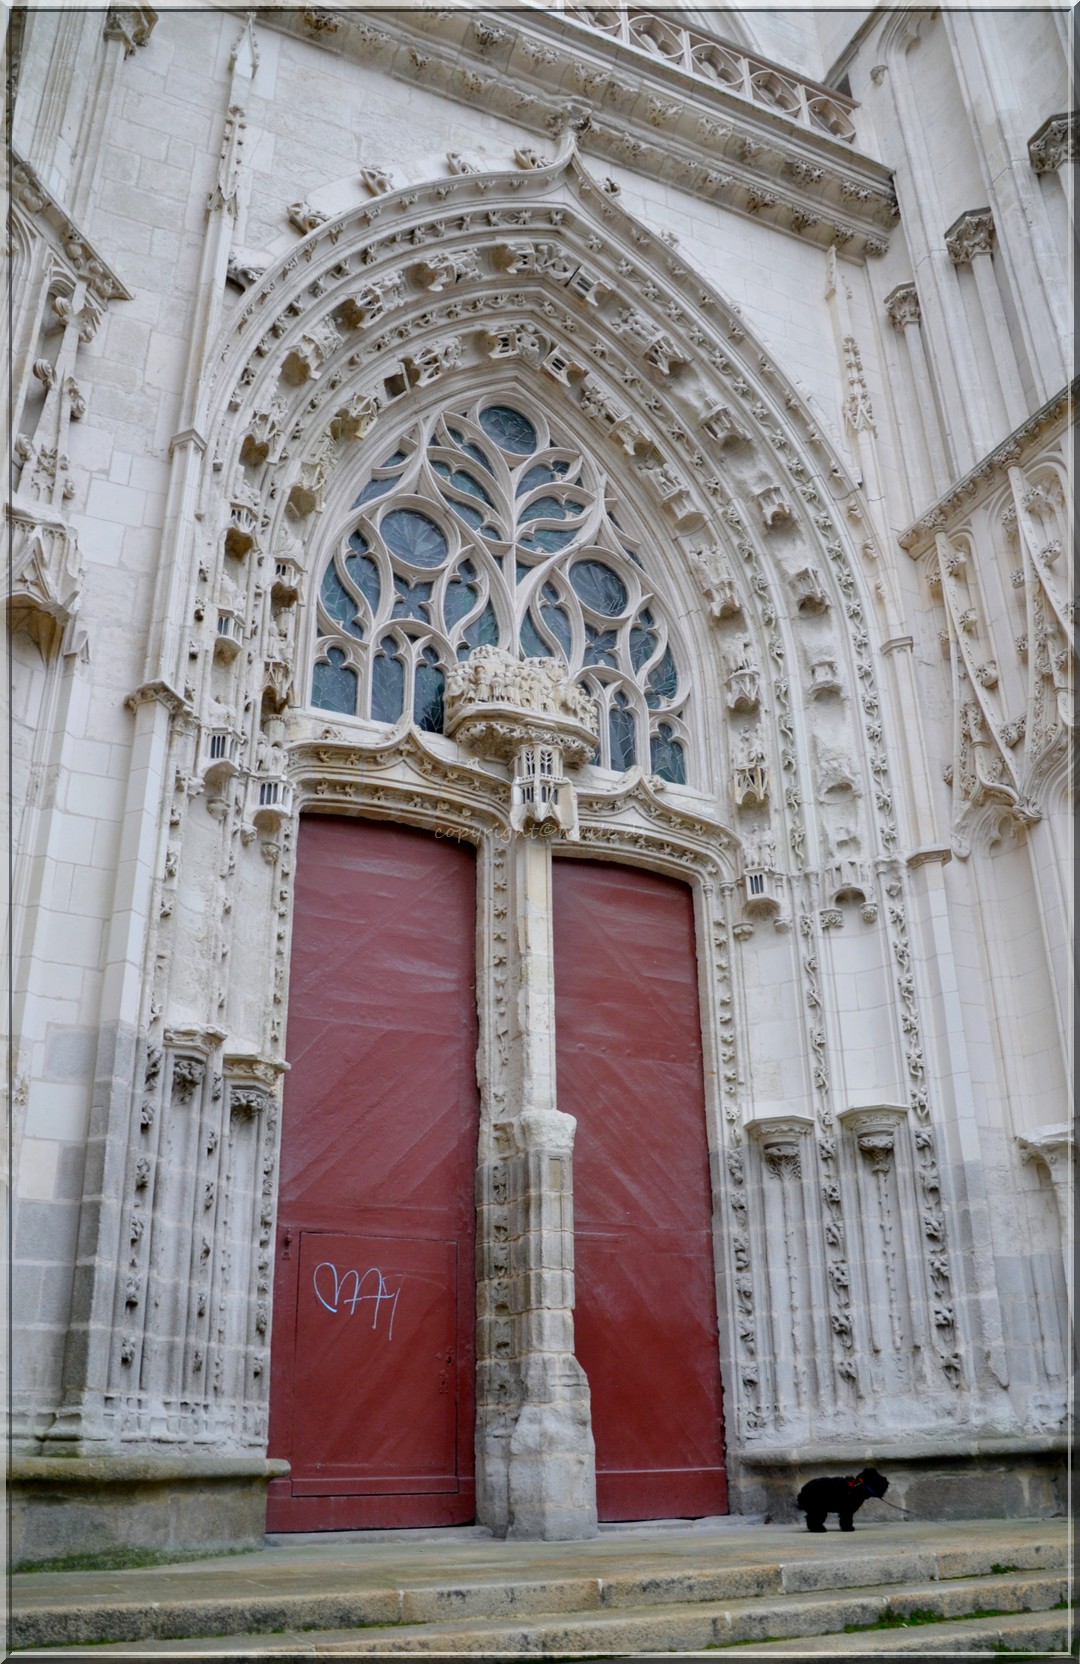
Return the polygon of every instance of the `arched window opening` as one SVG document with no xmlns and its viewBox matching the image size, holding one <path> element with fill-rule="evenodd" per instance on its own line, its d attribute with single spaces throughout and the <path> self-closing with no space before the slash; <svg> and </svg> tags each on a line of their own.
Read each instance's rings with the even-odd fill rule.
<svg viewBox="0 0 1080 1664">
<path fill-rule="evenodd" d="M 319 587 L 311 703 L 320 708 L 393 724 L 406 709 L 421 730 L 441 732 L 445 670 L 481 645 L 498 645 L 522 656 L 558 658 L 603 707 L 597 764 L 621 771 L 639 762 L 673 784 L 686 782 L 688 677 L 681 673 L 664 600 L 652 590 L 647 572 L 647 535 L 594 462 L 567 436 L 554 433 L 540 411 L 485 398 L 414 423 L 361 483 L 340 542 L 325 564 Z"/>
</svg>

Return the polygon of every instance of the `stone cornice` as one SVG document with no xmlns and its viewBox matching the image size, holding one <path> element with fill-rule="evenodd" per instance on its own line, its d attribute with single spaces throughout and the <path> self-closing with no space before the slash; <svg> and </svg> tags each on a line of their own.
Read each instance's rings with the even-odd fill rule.
<svg viewBox="0 0 1080 1664">
<path fill-rule="evenodd" d="M 500 13 L 499 26 L 478 32 L 478 15 L 467 10 L 410 12 L 333 12 L 330 24 L 311 22 L 312 11 L 264 9 L 258 16 L 267 26 L 309 40 L 338 55 L 370 63 L 399 78 L 467 104 L 478 103 L 537 133 L 550 134 L 574 126 L 582 152 L 658 179 L 824 248 L 835 244 L 853 259 L 884 255 L 897 212 L 889 169 L 835 138 L 584 27 L 557 13 Z M 482 45 L 489 33 L 500 37 L 494 47 Z"/>
<path fill-rule="evenodd" d="M 937 533 L 948 529 L 957 519 L 969 512 L 974 501 L 985 495 L 1001 481 L 1010 466 L 1022 464 L 1025 457 L 1052 427 L 1066 422 L 1080 386 L 1080 378 L 1076 378 L 1039 409 L 961 479 L 921 517 L 898 535 L 898 542 L 913 559 L 918 559 L 933 542 Z"/>
<path fill-rule="evenodd" d="M 43 225 L 58 254 L 77 279 L 83 280 L 95 298 L 105 303 L 112 299 L 131 300 L 133 296 L 93 247 L 86 236 L 44 186 L 30 164 L 11 151 L 11 188 L 14 205 Z"/>
</svg>

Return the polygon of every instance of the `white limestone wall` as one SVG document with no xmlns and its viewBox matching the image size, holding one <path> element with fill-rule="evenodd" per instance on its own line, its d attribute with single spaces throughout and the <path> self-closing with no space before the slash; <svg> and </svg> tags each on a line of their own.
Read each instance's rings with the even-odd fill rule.
<svg viewBox="0 0 1080 1664">
<path fill-rule="evenodd" d="M 92 98 L 101 14 L 33 14 L 24 47 L 14 142 L 53 194 L 86 199 L 82 229 L 132 294 L 113 301 L 78 361 L 87 412 L 70 431 L 71 517 L 85 566 L 80 609 L 86 646 L 61 657 L 24 632 L 16 635 L 15 753 L 20 849 L 15 895 L 16 1079 L 15 1391 L 21 1432 L 43 1432 L 58 1401 L 76 1261 L 93 1257 L 89 1225 L 116 1170 L 94 1116 L 93 1080 L 133 1071 L 134 1038 L 147 1021 L 155 904 L 165 871 L 169 790 L 154 732 L 139 733 L 125 699 L 145 681 L 170 478 L 170 446 L 191 405 L 184 375 L 197 340 L 207 198 L 217 178 L 238 20 L 226 14 L 163 12 L 145 46 L 113 53 L 110 99 Z M 935 459 L 948 484 L 1010 431 L 1009 405 L 971 271 L 953 268 L 941 239 L 959 213 L 987 205 L 999 139 L 1068 106 L 1058 36 L 1047 17 L 979 14 L 980 92 L 954 55 L 971 20 L 938 21 L 889 51 L 887 76 L 870 78 L 883 53 L 872 32 L 850 63 L 864 151 L 896 166 L 904 216 L 881 260 L 830 264 L 824 250 L 628 169 L 585 156 L 589 170 L 618 184 L 620 207 L 678 240 L 679 257 L 727 296 L 810 406 L 877 508 L 869 530 L 898 630 L 915 636 L 919 779 L 905 766 L 899 729 L 915 717 L 894 692 L 887 715 L 905 849 L 948 842 L 952 798 L 941 777 L 954 753 L 952 690 L 939 644 L 940 606 L 895 537 L 941 494 Z M 910 924 L 934 1120 L 943 1142 L 944 1194 L 963 1262 L 963 1339 L 992 1423 L 1053 1428 L 1062 1369 L 1060 1215 L 1046 1167 L 1020 1165 L 1015 1137 L 1066 1120 L 1060 1010 L 1061 909 L 1045 906 L 1031 871 L 1054 834 L 1039 824 L 1029 840 L 914 870 Z M 300 200 L 332 213 L 368 200 L 358 170 L 383 166 L 402 186 L 443 175 L 448 150 L 508 171 L 517 147 L 553 148 L 530 129 L 259 26 L 233 243 L 265 260 L 297 245 L 286 210 Z M 848 902 L 841 927 L 823 931 L 822 976 L 838 1109 L 904 1102 L 905 1074 L 888 942 Z M 795 934 L 766 926 L 736 949 L 749 1118 L 813 1113 L 813 1068 Z M 1022 243 L 1023 195 L 995 197 L 1002 305 L 1016 325 L 1018 373 L 1027 415 L 1065 379 L 1059 296 L 1042 241 L 1062 260 L 1059 180 L 1027 181 L 1045 216 Z M 174 1022 L 204 1014 L 205 897 L 197 867 L 217 858 L 213 821 L 193 835 L 175 908 Z M 746 25 L 751 44 L 819 75 L 842 48 L 831 20 L 813 60 L 809 17 L 758 13 Z M 885 295 L 916 280 L 940 417 L 922 411 L 905 344 L 884 312 Z M 250 855 L 246 906 L 234 911 L 233 956 L 265 956 L 278 929 L 273 876 Z M 240 985 L 227 995 L 221 1027 L 255 1050 L 262 1040 L 256 996 Z M 843 412 L 855 389 L 841 348 L 847 335 L 857 342 L 873 423 L 859 433 Z M 827 720 L 811 710 L 799 715 L 808 740 Z M 240 303 L 232 289 L 214 298 L 225 317 Z M 1035 292 L 1022 282 L 1033 261 L 1045 272 Z M 979 556 L 1002 566 L 1007 551 L 984 544 Z M 986 594 L 1010 595 L 1008 575 Z"/>
</svg>

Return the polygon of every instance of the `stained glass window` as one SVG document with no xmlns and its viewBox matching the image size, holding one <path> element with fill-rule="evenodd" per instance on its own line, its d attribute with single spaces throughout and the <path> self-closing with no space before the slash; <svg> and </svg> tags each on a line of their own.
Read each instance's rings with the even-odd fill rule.
<svg viewBox="0 0 1080 1664">
<path fill-rule="evenodd" d="M 626 692 L 620 689 L 615 694 L 609 709 L 610 750 L 612 767 L 621 770 L 629 769 L 636 762 L 636 725 Z"/>
<path fill-rule="evenodd" d="M 651 767 L 654 774 L 674 784 L 686 784 L 684 747 L 674 738 L 671 726 L 666 723 L 660 723 L 651 739 Z"/>
<path fill-rule="evenodd" d="M 427 516 L 415 510 L 401 509 L 387 513 L 380 523 L 379 530 L 383 541 L 391 552 L 418 566 L 434 568 L 442 565 L 448 553 L 448 540 L 438 526 Z"/>
<path fill-rule="evenodd" d="M 445 677 L 439 666 L 437 651 L 431 646 L 424 648 L 416 667 L 413 708 L 416 725 L 423 731 L 442 732 Z"/>
<path fill-rule="evenodd" d="M 527 657 L 559 659 L 602 705 L 597 765 L 619 771 L 649 759 L 652 771 L 677 785 L 686 781 L 688 742 L 685 713 L 690 695 L 665 599 L 652 586 L 648 553 L 650 532 L 568 432 L 556 432 L 531 400 L 492 401 L 489 395 L 414 421 L 390 448 L 384 438 L 356 482 L 352 504 L 319 579 L 311 704 L 383 723 L 395 723 L 405 709 L 422 730 L 442 729 L 445 670 L 483 644 L 499 644 Z"/>
<path fill-rule="evenodd" d="M 312 704 L 319 708 L 351 715 L 356 712 L 358 679 L 355 670 L 346 664 L 346 654 L 338 648 L 329 647 L 324 661 L 316 663 L 313 674 Z"/>
<path fill-rule="evenodd" d="M 404 685 L 405 667 L 401 656 L 398 642 L 390 635 L 381 641 L 373 662 L 372 681 L 372 717 L 377 721 L 392 723 L 400 719 L 404 704 Z"/>
<path fill-rule="evenodd" d="M 615 618 L 625 611 L 627 604 L 627 589 L 614 571 L 603 563 L 593 560 L 577 561 L 570 571 L 570 582 L 581 600 L 594 611 Z"/>
<path fill-rule="evenodd" d="M 483 431 L 503 449 L 516 454 L 527 455 L 536 451 L 538 441 L 536 428 L 524 414 L 509 406 L 493 405 L 479 411 L 479 421 Z"/>
</svg>

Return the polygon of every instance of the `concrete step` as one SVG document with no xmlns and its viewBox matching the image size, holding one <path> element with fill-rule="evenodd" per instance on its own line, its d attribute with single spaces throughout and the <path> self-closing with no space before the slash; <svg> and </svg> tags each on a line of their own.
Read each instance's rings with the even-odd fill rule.
<svg viewBox="0 0 1080 1664">
<path fill-rule="evenodd" d="M 777 1645 L 810 1637 L 829 1637 L 849 1652 L 858 1636 L 843 1633 L 858 1626 L 864 1639 L 903 1637 L 906 1645 L 913 1633 L 898 1627 L 905 1618 L 919 1619 L 919 1635 L 958 1626 L 972 1636 L 971 1624 L 1001 1625 L 1000 1613 L 1046 1613 L 1067 1597 L 1067 1575 L 1060 1570 L 769 1595 L 722 1601 L 704 1600 L 618 1606 L 588 1611 L 518 1613 L 515 1617 L 464 1618 L 302 1630 L 191 1639 L 143 1640 L 139 1657 L 187 1653 L 209 1656 L 273 1657 L 342 1654 L 357 1656 L 410 1653 L 438 1657 L 481 1653 L 498 1656 L 688 1652 L 765 1643 Z M 95 1647 L 95 1654 L 130 1651 L 129 1642 Z M 1055 1611 L 1052 1623 L 1063 1630 L 1068 1614 Z M 886 1630 L 870 1630 L 884 1619 L 892 1625 Z"/>
</svg>

